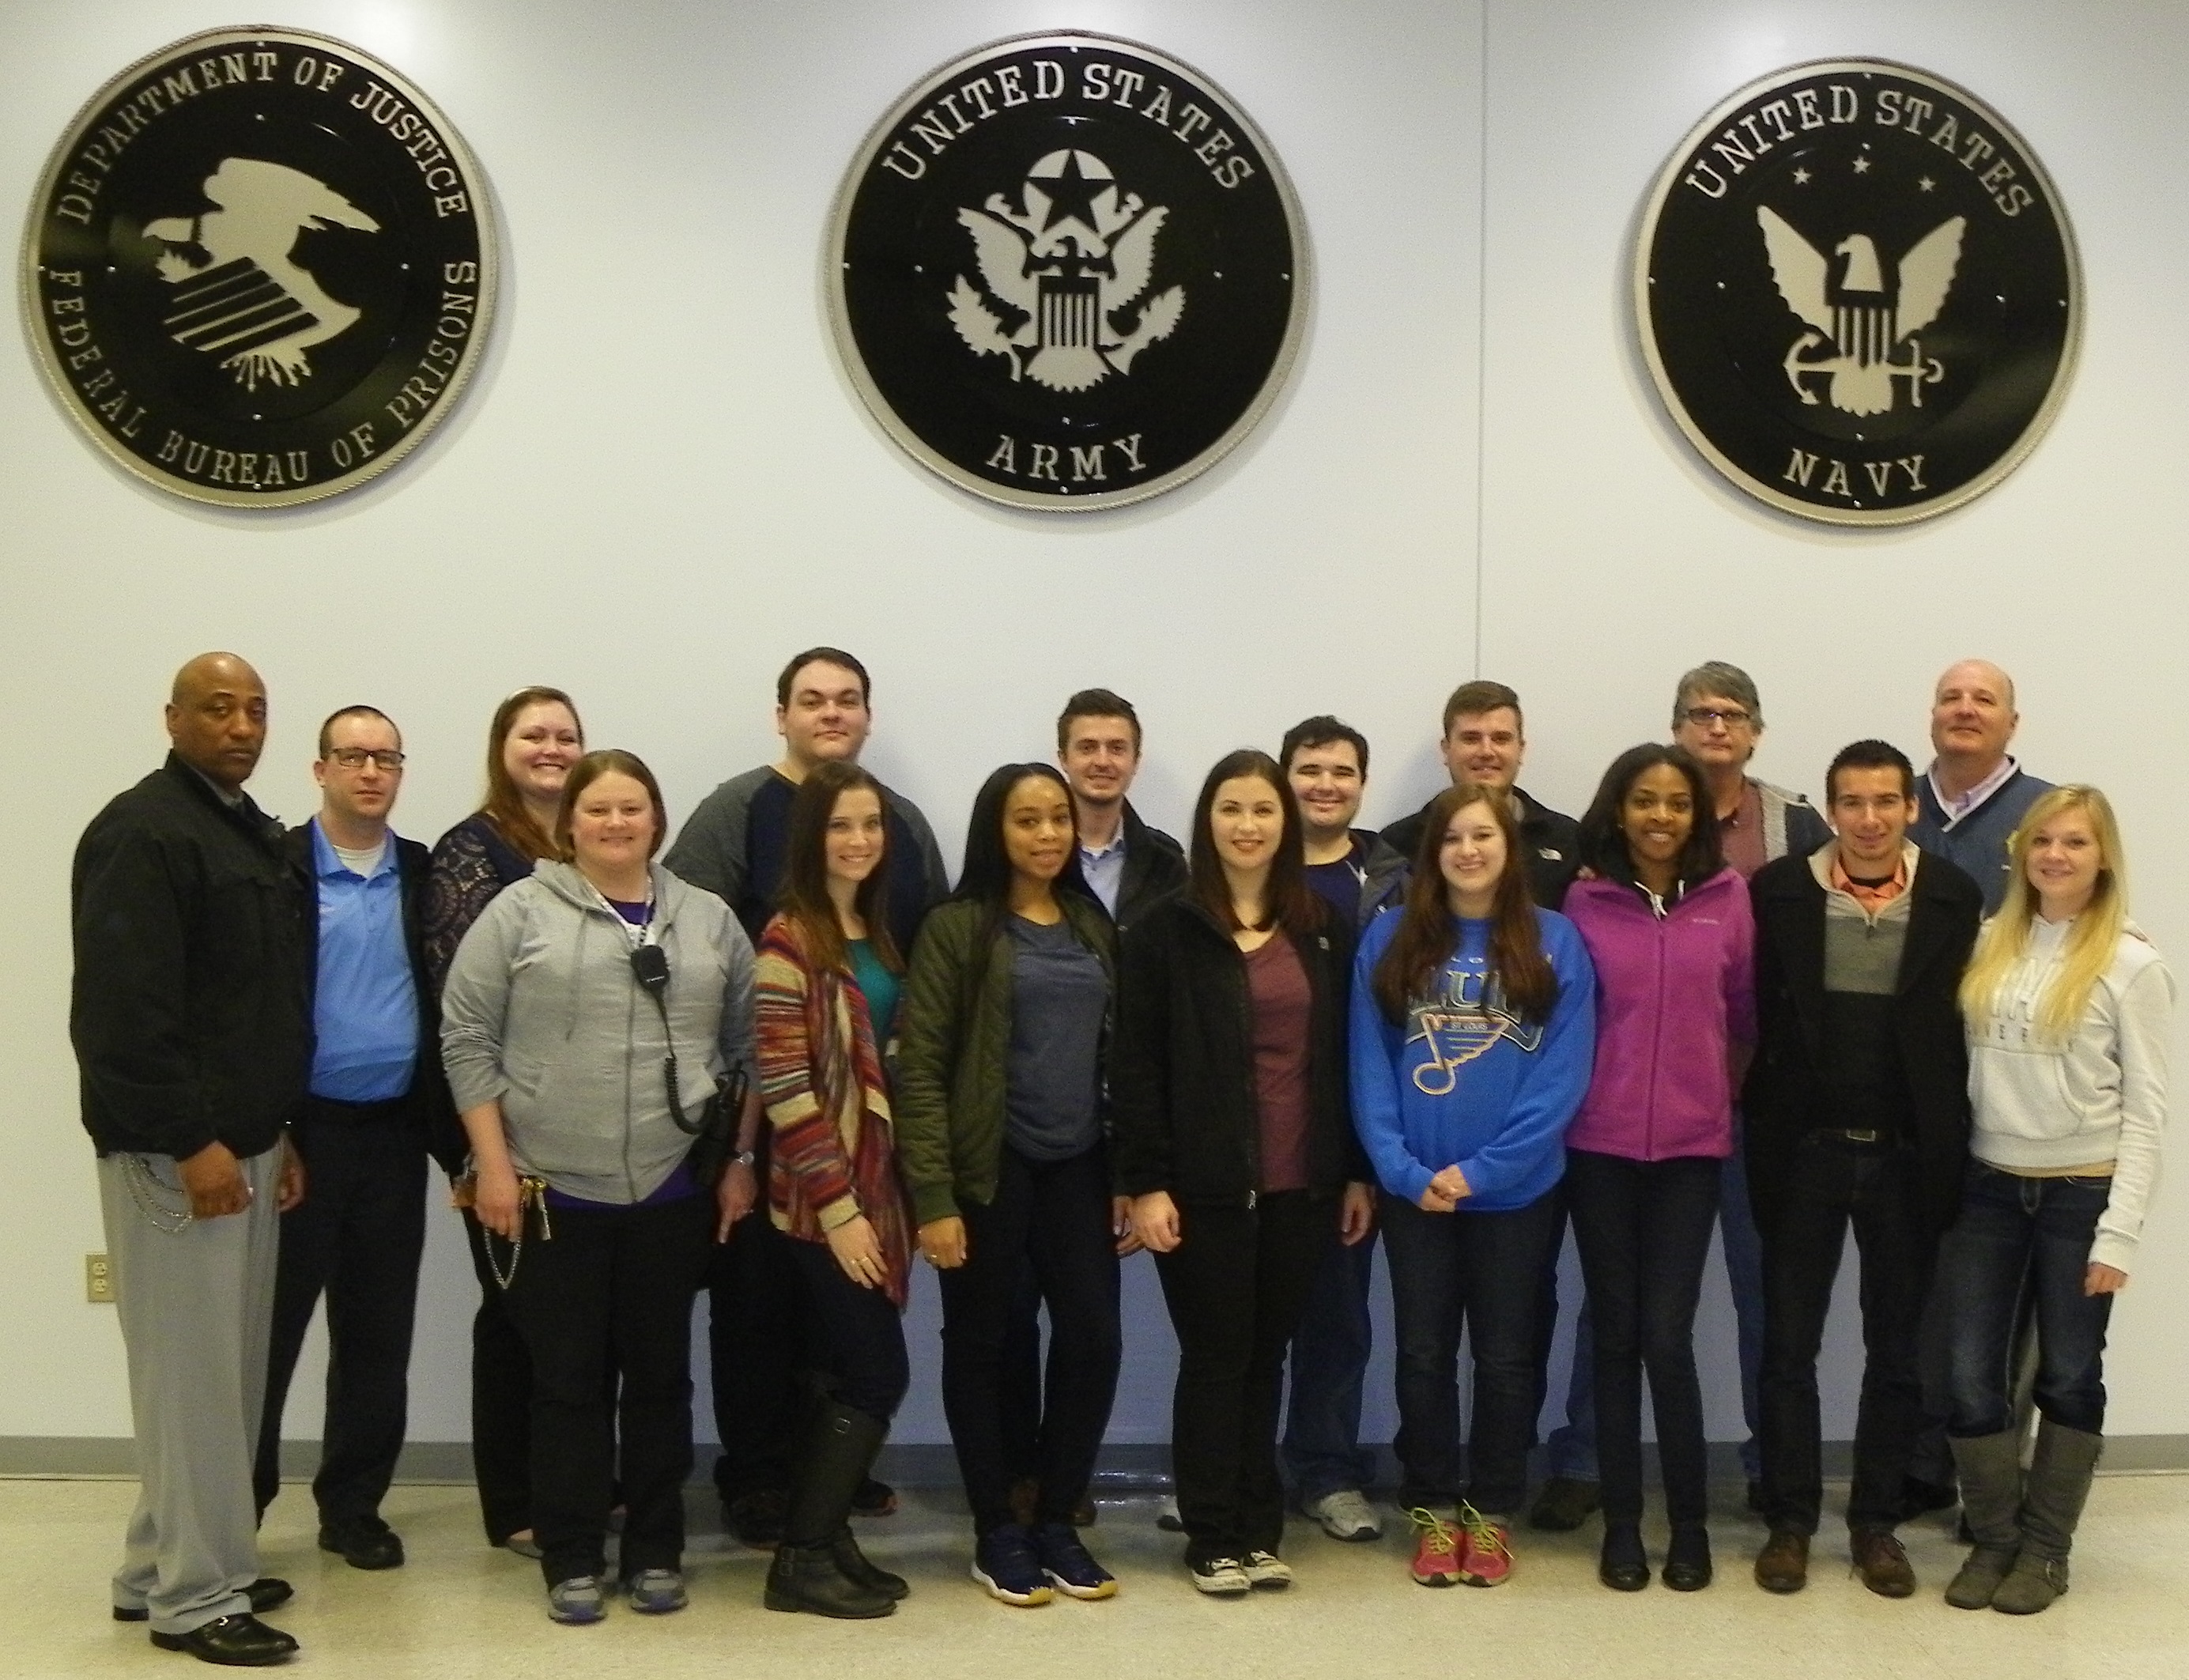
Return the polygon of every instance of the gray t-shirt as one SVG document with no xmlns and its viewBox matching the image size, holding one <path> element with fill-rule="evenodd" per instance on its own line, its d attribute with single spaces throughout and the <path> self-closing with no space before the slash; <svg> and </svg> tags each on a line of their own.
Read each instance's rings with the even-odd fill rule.
<svg viewBox="0 0 2189 1680">
<path fill-rule="evenodd" d="M 1099 1095 L 1100 1036 L 1109 991 L 1100 959 L 1078 941 L 1068 920 L 1045 926 L 1014 914 L 1006 919 L 1012 948 L 1012 1022 L 1006 1086 L 1006 1142 L 1021 1155 L 1037 1161 L 1061 1161 L 1083 1153 L 1100 1141 Z"/>
</svg>

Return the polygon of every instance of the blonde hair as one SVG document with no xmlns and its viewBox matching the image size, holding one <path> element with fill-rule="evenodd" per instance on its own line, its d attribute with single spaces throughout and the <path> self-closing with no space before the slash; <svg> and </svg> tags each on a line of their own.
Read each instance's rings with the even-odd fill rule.
<svg viewBox="0 0 2189 1680">
<path fill-rule="evenodd" d="M 2099 871 L 2090 902 L 2075 920 L 2065 942 L 2061 965 L 2038 1002 L 2034 1022 L 2040 1040 L 2061 1044 L 2074 1035 L 2098 982 L 2111 966 L 2127 921 L 2125 866 L 2117 821 L 2110 804 L 2100 789 L 2083 783 L 2054 787 L 2033 803 L 2009 841 L 2009 871 L 2005 893 L 2000 911 L 1985 923 L 1958 992 L 1963 1015 L 1973 1022 L 1990 1015 L 2010 975 L 2028 952 L 2039 900 L 2028 879 L 2028 859 L 2038 830 L 2064 812 L 2079 810 L 2087 817 L 2101 851 Z"/>
</svg>

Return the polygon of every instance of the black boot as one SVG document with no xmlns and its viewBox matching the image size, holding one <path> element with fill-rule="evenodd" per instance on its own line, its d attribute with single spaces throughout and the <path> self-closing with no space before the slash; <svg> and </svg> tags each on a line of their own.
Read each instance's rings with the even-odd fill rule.
<svg viewBox="0 0 2189 1680">
<path fill-rule="evenodd" d="M 849 1581 L 898 1601 L 909 1596 L 910 1586 L 902 1577 L 878 1566 L 863 1554 L 849 1524 L 839 1528 L 832 1541 L 832 1554 L 839 1571 Z"/>
<path fill-rule="evenodd" d="M 777 1550 L 765 1589 L 764 1604 L 770 1610 L 805 1611 L 840 1619 L 868 1619 L 891 1615 L 897 1602 L 891 1592 L 850 1577 L 838 1563 L 839 1532 L 846 1534 L 851 1501 L 886 1435 L 886 1423 L 831 1400 L 821 1406 L 803 1459 L 795 1468 L 783 1544 Z"/>
</svg>

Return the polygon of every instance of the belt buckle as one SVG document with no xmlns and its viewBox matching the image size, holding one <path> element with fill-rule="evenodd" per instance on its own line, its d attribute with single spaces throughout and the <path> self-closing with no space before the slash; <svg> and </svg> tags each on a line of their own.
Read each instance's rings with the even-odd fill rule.
<svg viewBox="0 0 2189 1680">
<path fill-rule="evenodd" d="M 1847 1128 L 1841 1134 L 1849 1141 L 1862 1144 L 1874 1144 L 1882 1141 L 1884 1134 L 1878 1129 L 1860 1129 Z"/>
</svg>

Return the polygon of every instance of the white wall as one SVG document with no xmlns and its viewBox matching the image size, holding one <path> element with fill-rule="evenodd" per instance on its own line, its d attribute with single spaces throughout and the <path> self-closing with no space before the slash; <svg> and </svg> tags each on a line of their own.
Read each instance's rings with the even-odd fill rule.
<svg viewBox="0 0 2189 1680">
<path fill-rule="evenodd" d="M 2187 252 L 2169 211 L 2183 156 L 2169 116 L 2189 55 L 2189 15 L 2113 0 L 2066 9 L 2025 0 L 1803 7 L 1782 0 L 1489 0 L 1485 170 L 1482 5 L 1277 0 L 968 0 L 796 7 L 702 0 L 290 0 L 282 21 L 344 36 L 402 67 L 461 128 L 496 187 L 508 238 L 503 312 L 490 364 L 439 437 L 361 495 L 287 516 L 246 518 L 187 506 L 109 470 L 54 408 L 16 336 L 0 341 L 0 653 L 31 726 L 6 733 L 0 966 L 0 1123 L 20 1168 L 0 1336 L 16 1355 L 0 1437 L 126 1434 L 119 1338 L 81 1296 L 80 1255 L 102 1245 L 65 1042 L 66 870 L 75 837 L 97 806 L 157 761 L 164 683 L 190 653 L 233 647 L 266 675 L 277 719 L 257 795 L 294 820 L 308 812 L 311 727 L 335 705 L 369 699 L 399 718 L 415 759 L 399 825 L 428 839 L 472 806 L 487 712 L 521 682 L 558 682 L 578 694 L 595 742 L 639 749 L 684 810 L 718 778 L 773 755 L 767 685 L 785 653 L 823 639 L 857 649 L 876 673 L 875 766 L 925 806 L 954 857 L 970 791 L 995 762 L 1041 753 L 1061 697 L 1097 681 L 1133 696 L 1150 727 L 1141 804 L 1174 829 L 1213 758 L 1326 708 L 1367 729 L 1378 749 L 1369 814 L 1383 821 L 1432 791 L 1437 706 L 1452 683 L 1479 672 L 1516 683 L 1529 701 L 1531 788 L 1574 810 L 1617 748 L 1662 730 L 1671 676 L 1703 657 L 1733 658 L 1757 674 L 1773 718 L 1765 772 L 1811 788 L 1833 747 L 1875 732 L 1919 748 L 1930 676 L 1966 651 L 2000 659 L 2021 680 L 2033 767 L 2107 784 L 2130 825 L 2143 917 L 2163 944 L 2189 951 L 2178 795 L 2140 767 L 2181 762 L 2184 722 L 2165 669 L 2181 591 L 2158 561 L 2180 521 L 2185 418 L 2166 331 Z M 1292 174 L 1314 240 L 1314 316 L 1289 391 L 1252 441 L 1188 489 L 1120 513 L 1064 519 L 1004 512 L 952 493 L 882 438 L 834 365 L 818 291 L 824 215 L 867 125 L 933 64 L 998 35 L 1065 24 L 1141 37 L 1212 74 L 1253 114 Z M 1898 55 L 1966 83 L 2012 119 L 2054 173 L 2079 235 L 2090 296 L 2082 370 L 2053 437 L 2006 484 L 1964 513 L 1898 535 L 1827 535 L 1758 512 L 1711 482 L 1657 412 L 1632 352 L 1623 280 L 1633 211 L 1656 167 L 1697 116 L 1751 76 L 1827 51 Z M 234 14 L 193 0 L 13 0 L 0 14 L 0 59 L 17 67 L 0 112 L 0 178 L 21 201 L 76 105 L 129 59 Z M 2114 1432 L 2189 1434 L 2174 1300 L 2189 1281 L 2189 1236 L 2165 1202 L 2113 1339 Z M 462 1438 L 469 1270 L 440 1216 L 421 1306 L 413 1436 Z M 1167 1418 L 1167 1330 L 1143 1272 L 1117 1439 L 1161 1439 Z M 930 1298 L 913 1329 L 923 1371 L 899 1439 L 940 1440 Z M 1704 1335 L 1721 1361 L 1731 1343 L 1715 1293 Z M 1476 478 L 1478 399 L 1486 403 L 1485 476 Z"/>
</svg>

